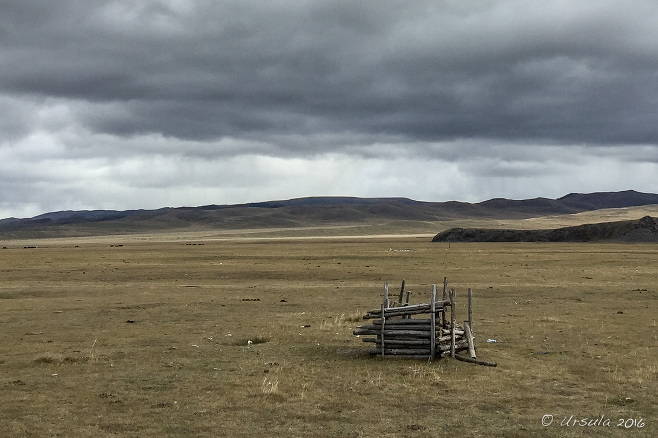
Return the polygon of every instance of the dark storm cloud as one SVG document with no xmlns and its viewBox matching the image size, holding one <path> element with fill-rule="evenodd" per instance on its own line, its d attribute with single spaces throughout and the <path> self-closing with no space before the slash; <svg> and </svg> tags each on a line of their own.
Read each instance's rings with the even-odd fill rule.
<svg viewBox="0 0 658 438">
<path fill-rule="evenodd" d="M 339 1 L 279 2 L 177 2 L 155 1 L 131 2 L 60 1 L 56 2 L 3 2 L 1 85 L 5 93 L 121 104 L 122 112 L 77 114 L 80 123 L 93 131 L 125 136 L 151 132 L 184 139 L 209 139 L 230 136 L 261 138 L 273 134 L 346 133 L 399 136 L 412 140 L 437 141 L 462 137 L 556 142 L 647 143 L 657 140 L 658 33 L 654 27 L 658 6 L 652 2 L 439 2 L 343 2 Z"/>
<path fill-rule="evenodd" d="M 144 208 L 171 205 L 240 202 L 324 194 L 363 196 L 404 196 L 428 200 L 445 199 L 482 200 L 488 197 L 560 196 L 571 191 L 636 190 L 658 191 L 653 175 L 658 169 L 658 3 L 651 1 L 503 1 L 191 0 L 0 0 L 0 179 L 6 189 L 0 196 L 0 217 L 65 208 Z"/>
</svg>

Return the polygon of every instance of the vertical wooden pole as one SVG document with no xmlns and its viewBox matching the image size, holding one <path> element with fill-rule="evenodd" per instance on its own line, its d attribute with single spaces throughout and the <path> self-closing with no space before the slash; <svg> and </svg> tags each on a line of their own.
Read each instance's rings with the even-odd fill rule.
<svg viewBox="0 0 658 438">
<path fill-rule="evenodd" d="M 470 287 L 468 290 L 468 323 L 472 333 L 472 290 Z"/>
<path fill-rule="evenodd" d="M 444 277 L 443 286 L 442 300 L 445 302 L 447 297 L 447 277 Z M 445 305 L 444 305 L 441 316 L 442 320 L 441 326 L 444 328 L 448 327 L 447 326 L 446 321 L 446 314 Z"/>
<path fill-rule="evenodd" d="M 405 281 L 406 280 L 402 279 L 401 287 L 399 295 L 398 303 L 401 305 L 402 305 L 402 301 L 404 292 L 405 285 Z"/>
<path fill-rule="evenodd" d="M 432 285 L 431 298 L 431 326 L 430 339 L 431 343 L 430 348 L 430 360 L 434 360 L 435 356 L 436 340 L 436 310 L 437 288 L 437 284 Z"/>
<path fill-rule="evenodd" d="M 385 324 L 386 320 L 385 315 L 385 308 L 386 308 L 383 303 L 381 309 L 381 322 L 382 320 L 381 329 L 381 354 L 382 360 L 385 356 L 385 351 L 384 353 L 385 345 L 385 334 L 384 336 L 385 328 Z"/>
<path fill-rule="evenodd" d="M 384 297 L 383 304 L 385 308 L 388 308 L 389 306 L 389 295 L 388 282 L 385 282 L 384 289 Z"/>
<path fill-rule="evenodd" d="M 465 322 L 464 327 L 465 335 L 464 335 L 466 339 L 468 344 L 469 354 L 471 358 L 476 358 L 475 348 L 474 345 L 474 341 L 469 322 Z"/>
<path fill-rule="evenodd" d="M 410 297 L 411 291 L 407 291 L 406 294 L 406 298 L 404 306 L 408 306 Z M 411 315 L 407 315 L 402 319 L 411 319 Z"/>
<path fill-rule="evenodd" d="M 455 298 L 455 289 L 451 289 L 449 293 L 450 304 L 451 308 L 451 328 L 450 326 L 451 334 L 451 338 L 450 351 L 451 357 L 455 358 L 455 344 L 456 340 L 455 327 L 456 323 Z"/>
</svg>

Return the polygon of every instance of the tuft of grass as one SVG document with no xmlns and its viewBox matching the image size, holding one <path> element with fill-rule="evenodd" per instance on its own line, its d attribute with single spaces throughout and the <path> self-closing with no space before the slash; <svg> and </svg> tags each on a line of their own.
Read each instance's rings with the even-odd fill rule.
<svg viewBox="0 0 658 438">
<path fill-rule="evenodd" d="M 38 357 L 34 359 L 34 363 L 41 364 L 55 364 L 60 365 L 67 364 L 84 363 L 89 361 L 89 358 L 85 356 L 76 357 L 74 356 L 66 356 L 47 354 Z"/>
<path fill-rule="evenodd" d="M 262 344 L 270 342 L 271 338 L 269 335 L 253 335 L 255 336 L 239 337 L 233 339 L 227 344 L 233 346 L 245 346 Z"/>
<path fill-rule="evenodd" d="M 269 379 L 271 378 L 265 377 L 262 383 L 261 388 L 261 393 L 269 395 L 278 393 L 278 388 L 279 382 L 277 378 Z"/>
<path fill-rule="evenodd" d="M 346 326 L 355 323 L 363 321 L 363 316 L 365 312 L 356 311 L 349 313 L 343 313 L 334 317 L 332 321 L 323 321 L 320 325 L 320 329 L 333 329 Z"/>
<path fill-rule="evenodd" d="M 34 360 L 35 363 L 40 364 L 50 364 L 61 361 L 61 358 L 58 358 L 52 355 L 45 355 L 39 357 Z"/>
</svg>

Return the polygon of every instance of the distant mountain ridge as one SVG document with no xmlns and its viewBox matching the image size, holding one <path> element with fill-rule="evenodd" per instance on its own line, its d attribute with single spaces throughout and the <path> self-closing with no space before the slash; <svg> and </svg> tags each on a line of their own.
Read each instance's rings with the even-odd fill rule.
<svg viewBox="0 0 658 438">
<path fill-rule="evenodd" d="M 470 218 L 517 219 L 559 214 L 570 214 L 600 209 L 629 207 L 658 204 L 658 195 L 629 190 L 620 192 L 604 192 L 584 194 L 572 193 L 557 199 L 539 198 L 516 200 L 497 198 L 477 203 L 453 201 L 441 202 L 426 202 L 403 198 L 312 197 L 228 205 L 209 205 L 194 207 L 168 207 L 151 210 L 126 210 L 58 211 L 24 219 L 9 218 L 0 220 L 0 235 L 11 238 L 18 236 L 44 237 L 143 232 L 197 228 L 212 229 L 240 229 L 314 226 L 330 224 L 364 223 L 368 221 L 440 221 Z"/>
</svg>

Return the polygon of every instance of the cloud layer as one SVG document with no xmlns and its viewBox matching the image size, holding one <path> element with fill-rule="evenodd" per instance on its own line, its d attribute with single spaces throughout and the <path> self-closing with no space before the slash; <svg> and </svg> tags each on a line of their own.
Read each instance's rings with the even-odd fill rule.
<svg viewBox="0 0 658 438">
<path fill-rule="evenodd" d="M 400 196 L 429 200 L 480 200 L 492 197 L 560 196 L 569 192 L 631 189 L 658 192 L 658 82 L 658 4 L 652 1 L 471 1 L 212 1 L 0 1 L 0 104 L 5 111 L 0 121 L 0 216 L 29 216 L 50 210 L 105 208 L 117 209 L 241 202 L 315 195 Z"/>
</svg>

